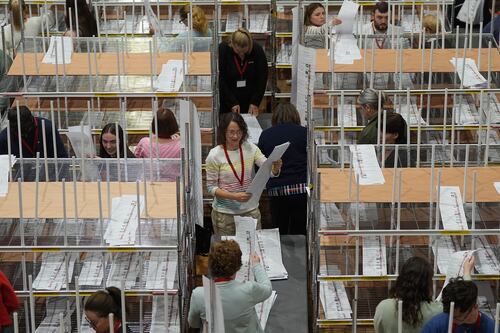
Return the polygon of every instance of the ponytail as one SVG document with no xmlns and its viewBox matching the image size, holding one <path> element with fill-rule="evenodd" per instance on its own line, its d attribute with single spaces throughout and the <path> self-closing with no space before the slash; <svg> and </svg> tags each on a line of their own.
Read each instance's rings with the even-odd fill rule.
<svg viewBox="0 0 500 333">
<path fill-rule="evenodd" d="M 100 317 L 107 318 L 112 312 L 116 320 L 121 320 L 122 315 L 121 292 L 120 288 L 112 287 L 107 287 L 106 289 L 98 291 L 87 298 L 86 302 L 84 307 L 85 311 L 91 311 L 96 313 Z"/>
</svg>

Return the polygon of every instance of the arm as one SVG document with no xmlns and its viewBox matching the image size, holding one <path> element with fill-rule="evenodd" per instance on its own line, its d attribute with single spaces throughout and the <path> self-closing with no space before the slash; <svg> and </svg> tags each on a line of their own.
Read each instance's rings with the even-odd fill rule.
<svg viewBox="0 0 500 333">
<path fill-rule="evenodd" d="M 255 58 L 256 66 L 256 70 L 259 74 L 257 78 L 257 83 L 255 81 L 254 92 L 250 100 L 250 104 L 252 104 L 258 107 L 260 104 L 264 95 L 267 84 L 268 74 L 267 58 L 261 46 L 254 42 L 254 49 L 256 53 L 256 60 Z"/>
<path fill-rule="evenodd" d="M 267 299 L 271 295 L 272 291 L 272 286 L 270 281 L 261 263 L 260 262 L 260 258 L 254 252 L 251 259 L 253 267 L 253 271 L 255 279 L 255 281 L 252 285 L 252 290 L 251 294 L 256 302 L 259 303 Z"/>
<path fill-rule="evenodd" d="M 134 152 L 135 157 L 140 158 L 141 158 L 145 157 L 144 152 L 144 144 L 145 146 L 144 138 L 140 140 L 135 149 Z"/>
<path fill-rule="evenodd" d="M 56 134 L 55 132 L 57 151 L 57 157 L 61 158 L 65 158 L 68 156 L 67 153 L 67 152 L 63 143 L 60 135 L 58 132 L 57 127 L 56 129 Z M 47 124 L 46 125 L 47 127 Z"/>
<path fill-rule="evenodd" d="M 200 309 L 200 305 L 198 301 L 198 297 L 196 297 L 196 288 L 192 293 L 191 297 L 190 306 L 188 317 L 188 322 L 191 328 L 201 328 L 202 324 L 202 321 L 200 316 L 201 312 Z"/>
<path fill-rule="evenodd" d="M 13 288 L 10 282 L 3 273 L 4 272 L 0 272 L 1 288 L 0 286 L 2 297 L 3 302 L 9 313 L 13 312 L 18 308 L 19 304 L 17 297 Z"/>
<path fill-rule="evenodd" d="M 383 319 L 384 311 L 382 302 L 377 305 L 376 310 L 374 317 L 374 323 L 373 321 L 375 332 L 378 333 L 383 333 L 385 332 L 383 326 Z"/>
<path fill-rule="evenodd" d="M 222 42 L 219 46 L 219 87 L 221 95 L 227 100 L 227 104 L 232 107 L 239 104 L 232 91 L 227 81 L 228 74 L 225 61 L 225 57 L 227 53 L 231 51 L 229 46 Z"/>
</svg>

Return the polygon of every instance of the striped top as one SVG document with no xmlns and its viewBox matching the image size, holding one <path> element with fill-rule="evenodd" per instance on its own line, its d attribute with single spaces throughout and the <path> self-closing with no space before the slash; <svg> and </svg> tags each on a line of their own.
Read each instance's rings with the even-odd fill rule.
<svg viewBox="0 0 500 333">
<path fill-rule="evenodd" d="M 258 203 L 253 207 L 246 206 L 243 210 L 241 207 L 243 203 L 234 200 L 219 198 L 214 195 L 218 188 L 231 192 L 245 192 L 249 185 L 250 185 L 255 174 L 254 165 L 260 166 L 266 161 L 266 157 L 262 153 L 258 147 L 252 143 L 245 141 L 241 144 L 244 163 L 244 171 L 243 184 L 241 184 L 235 176 L 227 159 L 224 152 L 223 146 L 219 145 L 210 150 L 206 160 L 206 176 L 208 193 L 214 197 L 212 208 L 218 212 L 229 214 L 242 214 L 250 211 L 258 207 Z M 227 151 L 236 173 L 240 177 L 241 175 L 241 162 L 239 149 Z"/>
</svg>

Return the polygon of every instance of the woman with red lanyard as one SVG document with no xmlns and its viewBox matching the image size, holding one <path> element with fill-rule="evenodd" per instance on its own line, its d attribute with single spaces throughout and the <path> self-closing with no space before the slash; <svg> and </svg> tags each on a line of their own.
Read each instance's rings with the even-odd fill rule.
<svg viewBox="0 0 500 333">
<path fill-rule="evenodd" d="M 254 165 L 260 166 L 267 160 L 257 146 L 247 141 L 248 129 L 243 117 L 237 113 L 222 114 L 220 122 L 217 140 L 219 144 L 210 151 L 206 160 L 206 178 L 208 191 L 210 195 L 214 196 L 212 215 L 212 221 L 215 234 L 219 236 L 235 234 L 234 215 L 247 216 L 257 219 L 257 228 L 260 229 L 260 221 L 261 217 L 257 202 L 251 204 L 247 203 L 251 198 L 251 194 L 245 192 L 251 183 L 254 175 Z M 271 177 L 277 177 L 280 173 L 282 161 L 279 160 L 273 163 Z"/>
<path fill-rule="evenodd" d="M 257 116 L 259 112 L 258 108 L 263 98 L 267 83 L 268 73 L 267 59 L 263 49 L 259 44 L 253 42 L 251 35 L 245 28 L 240 28 L 232 34 L 229 42 L 222 42 L 219 46 L 219 75 L 220 109 L 221 113 L 233 112 L 240 113 L 249 113 Z"/>
<path fill-rule="evenodd" d="M 116 333 L 132 333 L 128 326 L 123 327 L 122 322 L 122 309 L 126 310 L 126 306 L 122 307 L 121 296 L 121 289 L 114 287 L 109 287 L 107 288 L 96 292 L 87 298 L 84 308 L 86 320 L 90 327 L 95 330 L 96 333 L 109 333 L 110 331 Z M 109 315 L 113 313 L 113 326 L 112 331 L 110 328 Z"/>
</svg>

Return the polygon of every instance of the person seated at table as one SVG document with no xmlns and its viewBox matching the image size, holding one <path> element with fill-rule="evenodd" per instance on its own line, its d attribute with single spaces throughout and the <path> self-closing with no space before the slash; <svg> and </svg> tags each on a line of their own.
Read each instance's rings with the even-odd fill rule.
<svg viewBox="0 0 500 333">
<path fill-rule="evenodd" d="M 432 300 L 432 290 L 433 268 L 427 260 L 421 257 L 415 256 L 407 260 L 402 266 L 398 276 L 396 282 L 390 291 L 390 298 L 383 300 L 377 305 L 374 317 L 374 326 L 376 333 L 391 333 L 398 332 L 398 301 L 403 301 L 402 322 L 402 332 L 409 333 L 419 333 L 424 325 L 436 315 L 442 312 L 443 307 L 443 303 Z M 472 256 L 464 262 L 464 279 L 471 280 L 470 276 L 474 268 L 474 256 Z"/>
<path fill-rule="evenodd" d="M 443 313 L 437 315 L 427 322 L 420 333 L 445 333 L 449 332 L 449 318 L 451 302 L 454 302 L 454 306 L 452 328 L 452 333 L 466 333 L 470 332 L 479 333 L 493 333 L 495 329 L 495 321 L 487 315 L 479 310 L 479 306 L 477 303 L 478 289 L 475 283 L 471 281 L 465 281 L 461 278 L 451 279 L 444 289 L 442 295 Z"/>
<path fill-rule="evenodd" d="M 104 126 L 101 132 L 100 140 L 100 144 L 99 157 L 104 158 L 118 158 L 116 157 L 125 158 L 125 151 L 127 157 L 135 157 L 133 153 L 129 149 L 126 139 L 125 134 L 121 126 L 114 123 L 109 123 Z M 118 138 L 117 135 L 117 127 L 118 129 Z"/>
<path fill-rule="evenodd" d="M 127 324 L 124 330 L 122 323 L 122 312 L 124 308 L 126 313 L 128 313 L 126 305 L 122 306 L 121 297 L 121 289 L 114 287 L 108 287 L 103 290 L 100 290 L 94 293 L 86 299 L 84 307 L 85 317 L 91 328 L 94 329 L 96 333 L 107 333 L 111 332 L 118 333 L 130 333 L 132 332 Z M 113 313 L 113 326 L 111 330 L 110 326 L 109 315 Z"/>
<path fill-rule="evenodd" d="M 361 92 L 357 102 L 361 105 L 363 116 L 367 122 L 366 126 L 364 128 L 358 137 L 357 142 L 359 144 L 377 144 L 378 126 L 378 117 L 379 95 L 379 91 L 372 88 L 367 88 Z M 385 95 L 381 92 L 381 108 L 383 109 L 385 101 Z"/>
<path fill-rule="evenodd" d="M 191 37 L 195 38 L 198 37 L 212 37 L 212 31 L 208 26 L 208 22 L 205 16 L 204 12 L 199 6 L 193 5 L 192 8 L 192 26 Z M 180 21 L 184 24 L 189 28 L 188 18 L 190 10 L 190 5 L 186 5 L 181 8 L 179 12 L 180 16 Z M 177 37 L 186 38 L 190 35 L 188 31 L 183 31 L 177 35 Z"/>
<path fill-rule="evenodd" d="M 19 149 L 20 144 L 18 140 L 21 140 L 22 154 L 22 158 L 35 158 L 38 152 L 41 157 L 45 157 L 44 152 L 44 140 L 46 147 L 48 158 L 58 157 L 63 158 L 67 157 L 67 153 L 62 140 L 56 128 L 55 135 L 57 154 L 54 151 L 54 147 L 52 131 L 52 122 L 45 118 L 33 116 L 28 107 L 24 106 L 19 106 L 19 120 L 21 133 L 18 132 L 18 121 L 17 108 L 12 108 L 8 110 L 8 118 L 10 126 L 10 152 L 17 157 L 21 157 Z M 8 146 L 7 127 L 0 134 L 0 154 L 8 154 Z M 45 129 L 45 140 L 43 139 L 43 126 Z"/>
<path fill-rule="evenodd" d="M 405 120 L 400 114 L 392 112 L 386 112 L 386 119 L 385 144 L 390 145 L 401 145 L 407 143 L 407 125 Z M 386 147 L 385 154 L 385 167 L 394 167 L 395 151 L 394 147 Z M 400 149 L 398 152 L 398 167 L 407 167 L 407 157 L 406 150 Z M 382 139 L 383 131 L 383 127 L 382 125 L 380 134 Z M 381 143 L 383 142 L 381 138 Z"/>
<path fill-rule="evenodd" d="M 151 126 L 152 132 L 154 135 L 151 142 L 149 137 L 145 137 L 141 139 L 135 149 L 134 153 L 136 157 L 141 158 L 157 157 L 164 158 L 180 158 L 180 144 L 179 127 L 174 114 L 170 109 L 165 108 L 157 111 L 157 115 L 158 125 L 157 125 L 154 117 Z M 159 133 L 155 133 L 157 129 Z"/>
<path fill-rule="evenodd" d="M 336 17 L 333 17 L 331 22 L 327 25 L 326 20 L 325 9 L 322 3 L 311 3 L 306 7 L 304 17 L 304 45 L 308 47 L 321 49 L 326 47 L 325 36 L 328 35 L 328 30 L 330 26 L 334 26 L 338 25 L 342 23 L 342 21 Z"/>
<path fill-rule="evenodd" d="M 236 275 L 242 264 L 241 258 L 242 254 L 240 247 L 236 241 L 232 240 L 224 240 L 213 244 L 209 254 L 208 262 L 209 272 L 220 294 L 224 322 L 225 332 L 234 332 L 263 333 L 264 331 L 261 326 L 255 310 L 255 305 L 264 301 L 272 294 L 272 286 L 258 255 L 254 253 L 251 256 L 251 262 L 254 279 L 254 281 L 241 281 L 235 280 Z M 188 320 L 189 324 L 192 328 L 202 328 L 203 322 L 207 321 L 204 299 L 204 287 L 198 287 L 192 291 Z"/>
<path fill-rule="evenodd" d="M 50 30 L 55 24 L 55 16 L 52 10 L 47 9 L 46 12 L 42 6 L 43 13 L 39 16 L 30 16 L 28 7 L 23 0 L 9 0 L 9 9 L 12 15 L 12 24 L 7 24 L 4 28 L 4 34 L 5 38 L 4 43 L 0 43 L 0 47 L 5 47 L 6 52 L 11 53 L 12 48 L 16 49 L 22 37 L 21 29 L 25 38 L 37 37 L 44 31 Z"/>
<path fill-rule="evenodd" d="M 98 35 L 97 28 L 97 24 L 93 12 L 89 7 L 86 0 L 66 0 L 66 14 L 65 19 L 67 30 L 64 34 L 64 36 L 73 37 L 90 37 Z"/>
</svg>

